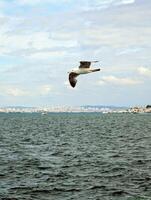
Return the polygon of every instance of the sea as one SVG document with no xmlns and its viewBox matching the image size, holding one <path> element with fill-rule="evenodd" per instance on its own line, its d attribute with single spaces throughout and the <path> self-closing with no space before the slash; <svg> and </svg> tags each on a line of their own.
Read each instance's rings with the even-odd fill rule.
<svg viewBox="0 0 151 200">
<path fill-rule="evenodd" d="M 0 116 L 0 200 L 93 200 L 147 200 L 151 199 L 151 114 L 147 114 L 109 113 L 105 114 L 97 113 L 48 113 L 46 116 L 39 113 L 1 113 Z"/>
</svg>

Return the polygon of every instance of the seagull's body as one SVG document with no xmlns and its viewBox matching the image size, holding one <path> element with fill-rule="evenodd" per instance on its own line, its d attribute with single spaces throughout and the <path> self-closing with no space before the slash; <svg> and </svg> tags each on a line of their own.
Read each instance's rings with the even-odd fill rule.
<svg viewBox="0 0 151 200">
<path fill-rule="evenodd" d="M 100 71 L 100 68 L 94 69 L 90 68 L 91 62 L 89 61 L 80 61 L 80 64 L 79 69 L 72 70 L 69 74 L 69 81 L 72 87 L 75 87 L 77 82 L 76 78 L 78 75 L 91 73 L 93 72 Z M 97 61 L 92 61 L 95 62 L 99 62 Z"/>
</svg>

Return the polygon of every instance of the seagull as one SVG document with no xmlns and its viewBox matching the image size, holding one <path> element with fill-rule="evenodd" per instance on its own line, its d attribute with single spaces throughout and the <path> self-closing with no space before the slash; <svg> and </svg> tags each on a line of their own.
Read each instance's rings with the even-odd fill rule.
<svg viewBox="0 0 151 200">
<path fill-rule="evenodd" d="M 100 71 L 100 68 L 94 69 L 90 68 L 91 63 L 95 63 L 100 61 L 80 61 L 80 64 L 79 69 L 73 70 L 70 72 L 69 73 L 69 79 L 70 85 L 74 88 L 76 85 L 77 81 L 76 77 L 81 74 L 86 74 L 88 73 Z"/>
</svg>

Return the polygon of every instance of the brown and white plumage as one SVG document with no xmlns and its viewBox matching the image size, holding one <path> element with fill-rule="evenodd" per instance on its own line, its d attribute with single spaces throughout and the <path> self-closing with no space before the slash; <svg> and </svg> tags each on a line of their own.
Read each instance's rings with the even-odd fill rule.
<svg viewBox="0 0 151 200">
<path fill-rule="evenodd" d="M 78 75 L 85 74 L 93 72 L 100 71 L 100 68 L 94 69 L 90 68 L 91 63 L 94 62 L 99 62 L 97 61 L 90 61 L 92 62 L 88 61 L 80 61 L 80 64 L 79 69 L 73 70 L 69 73 L 69 81 L 71 86 L 74 87 L 76 86 L 77 80 L 76 78 Z"/>
<path fill-rule="evenodd" d="M 80 65 L 79 68 L 90 68 L 91 62 L 89 61 L 80 61 Z M 96 62 L 98 61 L 93 61 Z"/>
<path fill-rule="evenodd" d="M 74 87 L 75 87 L 76 83 L 77 83 L 77 79 L 75 78 L 80 74 L 74 73 L 76 72 L 71 72 L 69 75 L 69 81 L 71 86 Z"/>
</svg>

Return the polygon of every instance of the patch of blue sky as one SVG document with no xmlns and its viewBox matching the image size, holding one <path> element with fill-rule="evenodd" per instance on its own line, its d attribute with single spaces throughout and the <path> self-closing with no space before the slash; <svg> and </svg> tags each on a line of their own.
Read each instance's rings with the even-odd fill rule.
<svg viewBox="0 0 151 200">
<path fill-rule="evenodd" d="M 24 6 L 24 7 L 19 6 L 12 3 L 13 4 L 9 4 L 9 6 L 8 6 L 4 8 L 3 7 L 3 12 L 6 14 L 11 16 L 12 15 L 22 14 L 23 15 L 29 12 L 30 12 L 31 8 L 27 7 Z"/>
<path fill-rule="evenodd" d="M 17 3 L 14 1 L 8 1 L 10 2 L 6 4 L 8 5 L 3 8 L 3 12 L 8 15 L 17 15 L 15 14 L 28 15 L 26 14 L 30 13 L 34 11 L 35 13 L 37 9 L 40 13 L 37 14 L 39 14 L 46 15 L 52 13 L 60 12 L 64 12 L 70 10 L 74 5 L 72 2 L 68 3 L 59 3 L 53 2 L 39 3 L 34 5 L 30 4 L 21 4 Z M 33 14 L 35 14 L 34 12 Z"/>
<path fill-rule="evenodd" d="M 21 58 L 13 56 L 2 56 L 1 54 L 0 59 L 0 66 L 4 68 L 8 66 L 9 65 L 13 64 L 11 63 L 16 64 L 21 64 L 23 62 L 23 58 Z"/>
</svg>

